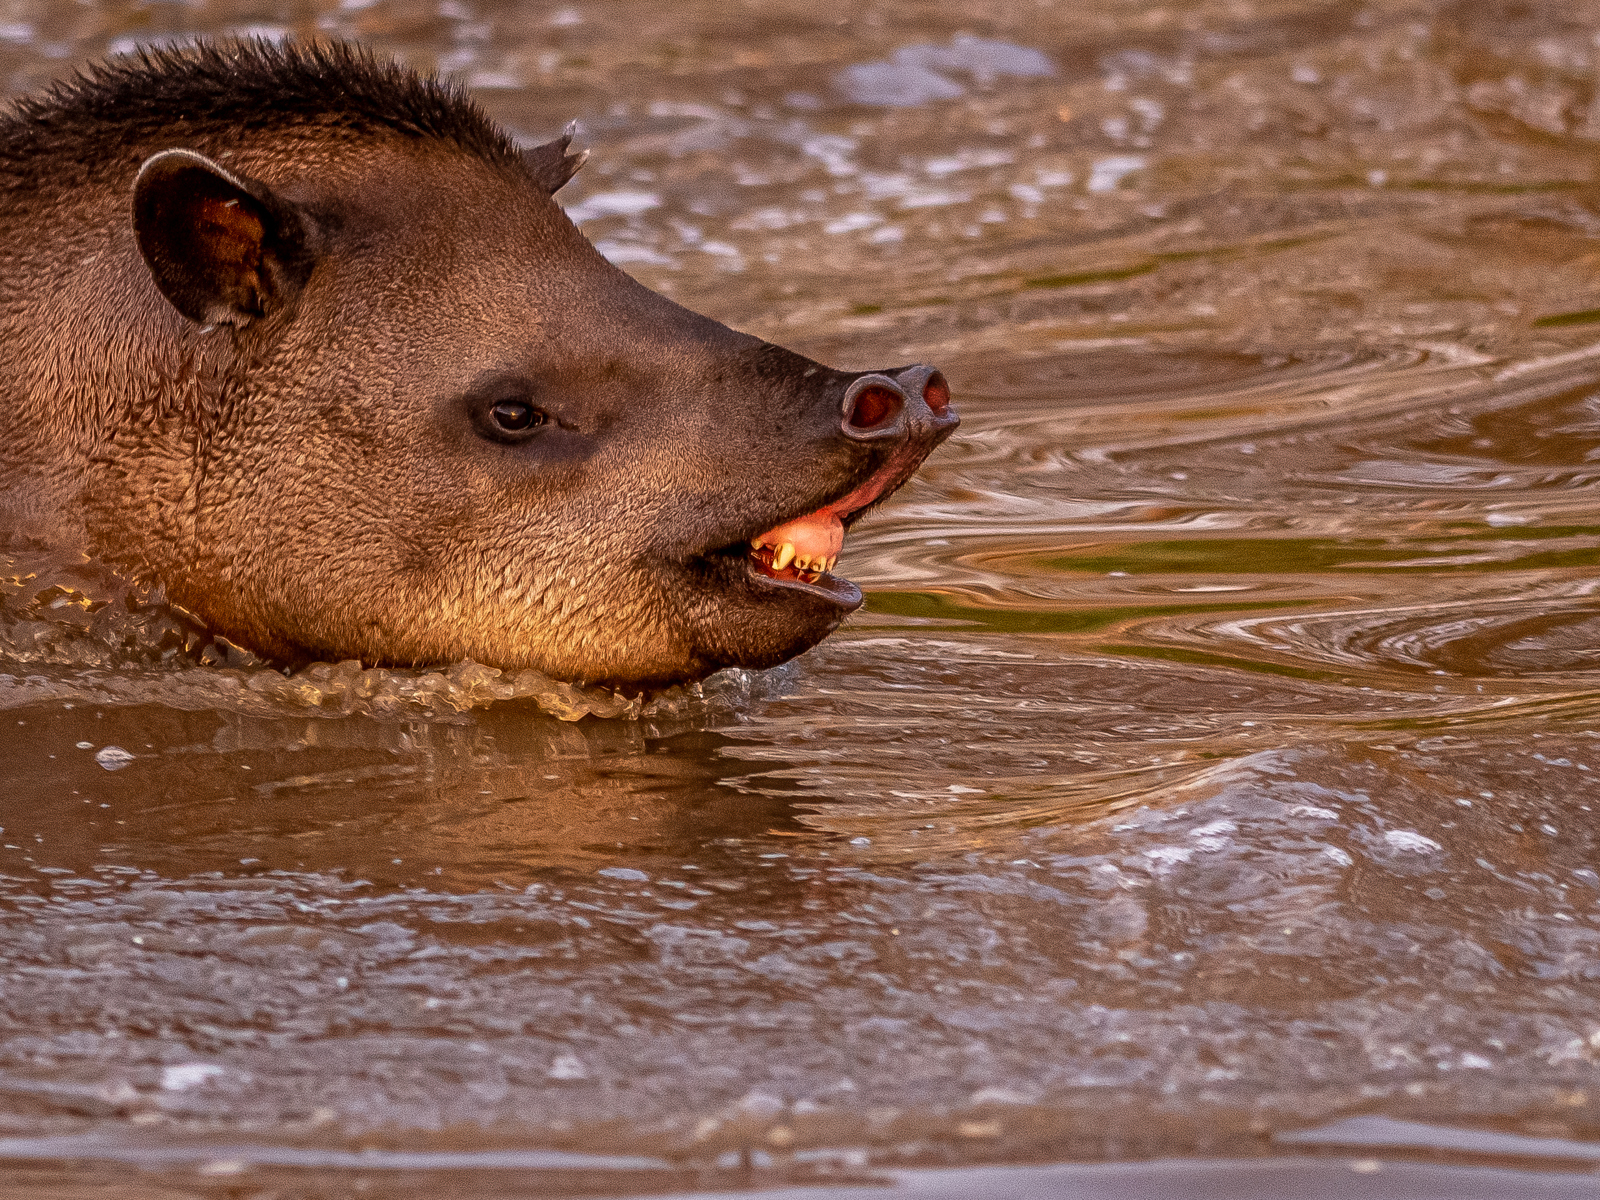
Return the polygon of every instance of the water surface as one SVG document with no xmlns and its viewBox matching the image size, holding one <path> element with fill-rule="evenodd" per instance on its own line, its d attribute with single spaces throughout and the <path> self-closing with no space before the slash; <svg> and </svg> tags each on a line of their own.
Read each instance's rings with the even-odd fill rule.
<svg viewBox="0 0 1600 1200">
<path fill-rule="evenodd" d="M 1549 2 L 819 3 L 521 5 L 349 0 L 338 6 L 229 3 L 14 5 L 0 31 L 0 69 L 13 91 L 38 86 L 97 54 L 201 32 L 352 36 L 459 78 L 522 137 L 544 139 L 576 116 L 596 157 L 561 198 L 610 258 L 690 306 L 841 365 L 938 361 L 956 389 L 964 426 L 897 498 L 852 533 L 839 568 L 870 593 L 865 613 L 800 661 L 637 704 L 472 667 L 395 674 L 328 665 L 285 679 L 94 568 L 14 545 L 1 572 L 0 1152 L 14 1186 L 88 1195 L 135 1160 L 162 1194 L 236 1195 L 241 1186 L 391 1187 L 396 1195 L 516 1186 L 636 1194 L 706 1186 L 899 1178 L 906 1194 L 999 1194 L 1001 1176 L 882 1176 L 907 1167 L 1293 1156 L 1267 1186 L 1339 1195 L 1574 1195 L 1600 1136 L 1600 744 L 1600 213 L 1595 209 L 1600 5 Z M 1250 1166 L 1179 1167 L 1232 1192 L 1251 1195 Z M 1115 1194 L 1112 1172 L 1037 1182 Z"/>
</svg>

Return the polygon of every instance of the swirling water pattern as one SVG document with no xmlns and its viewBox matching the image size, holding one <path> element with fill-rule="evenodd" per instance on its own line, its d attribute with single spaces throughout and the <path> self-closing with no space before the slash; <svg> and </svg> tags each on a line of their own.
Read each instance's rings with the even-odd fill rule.
<svg viewBox="0 0 1600 1200">
<path fill-rule="evenodd" d="M 0 71 L 20 90 L 105 50 L 199 32 L 344 33 L 456 74 L 520 134 L 542 137 L 578 114 L 597 153 L 566 202 L 607 255 L 687 304 L 840 363 L 939 360 L 957 389 L 964 427 L 903 492 L 851 535 L 840 567 L 870 593 L 865 613 L 801 661 L 641 702 L 480 668 L 395 672 L 326 663 L 286 678 L 91 565 L 12 545 L 0 586 L 0 912 L 0 1178 L 66 1185 L 131 1159 L 174 1188 L 348 1186 L 364 1160 L 480 1189 L 475 1171 L 518 1169 L 549 1193 L 845 1177 L 882 1164 L 1289 1153 L 1301 1126 L 1370 1115 L 1524 1134 L 1500 1165 L 1555 1137 L 1573 1163 L 1591 1153 L 1600 1099 L 1600 894 L 1594 814 L 1600 733 L 1600 359 L 1591 183 L 1596 120 L 1592 6 L 1262 2 L 1170 6 L 752 3 L 738 22 L 721 6 L 350 3 L 260 9 L 228 1 L 191 6 L 25 5 L 0 30 Z"/>
</svg>

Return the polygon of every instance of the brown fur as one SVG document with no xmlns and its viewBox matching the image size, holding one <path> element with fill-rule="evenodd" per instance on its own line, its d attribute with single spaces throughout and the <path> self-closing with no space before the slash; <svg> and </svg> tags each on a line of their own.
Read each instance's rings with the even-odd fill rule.
<svg viewBox="0 0 1600 1200">
<path fill-rule="evenodd" d="M 111 66 L 15 107 L 0 132 L 0 528 L 80 545 L 132 576 L 155 582 L 218 631 L 275 658 L 352 657 L 390 664 L 474 660 L 586 680 L 649 683 L 696 677 L 731 662 L 765 666 L 803 650 L 835 627 L 848 609 L 806 598 L 751 593 L 721 549 L 841 495 L 883 460 L 885 450 L 838 436 L 844 375 L 717 324 L 646 290 L 595 253 L 548 195 L 574 169 L 564 145 L 526 158 L 459 92 L 343 47 L 301 49 L 245 44 L 167 52 Z M 240 181 L 244 211 L 195 201 L 201 240 L 240 284 L 211 304 L 234 317 L 202 326 L 173 307 L 185 297 L 152 275 L 128 214 L 135 178 L 146 159 L 173 149 L 202 154 Z M 533 397 L 553 423 L 527 444 L 503 445 L 477 435 L 469 419 L 498 388 Z M 298 221 L 303 237 L 277 256 L 257 253 L 252 200 Z"/>
</svg>

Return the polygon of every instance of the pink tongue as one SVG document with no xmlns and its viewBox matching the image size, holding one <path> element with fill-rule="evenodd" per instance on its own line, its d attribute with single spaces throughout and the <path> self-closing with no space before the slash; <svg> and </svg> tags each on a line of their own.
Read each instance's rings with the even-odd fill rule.
<svg viewBox="0 0 1600 1200">
<path fill-rule="evenodd" d="M 905 457 L 917 452 L 903 447 L 870 478 L 847 495 L 820 509 L 774 528 L 755 539 L 769 546 L 780 546 L 786 542 L 794 545 L 796 556 L 814 562 L 820 559 L 833 559 L 841 552 L 844 534 L 841 515 L 853 512 L 875 501 L 900 471 Z"/>
<path fill-rule="evenodd" d="M 774 547 L 787 543 L 794 545 L 796 557 L 813 562 L 834 559 L 842 548 L 844 532 L 840 517 L 828 510 L 821 510 L 783 524 L 761 535 L 757 540 Z"/>
</svg>

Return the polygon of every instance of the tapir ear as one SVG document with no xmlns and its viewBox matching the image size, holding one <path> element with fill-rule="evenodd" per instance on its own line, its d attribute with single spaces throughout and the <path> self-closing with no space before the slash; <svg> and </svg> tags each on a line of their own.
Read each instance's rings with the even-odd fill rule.
<svg viewBox="0 0 1600 1200">
<path fill-rule="evenodd" d="M 589 158 L 590 150 L 569 153 L 569 148 L 576 133 L 576 121 L 567 126 L 562 136 L 549 142 L 522 151 L 523 162 L 536 183 L 552 195 L 568 182 Z"/>
<path fill-rule="evenodd" d="M 244 325 L 281 307 L 296 294 L 311 271 L 306 222 L 298 211 L 264 185 L 235 175 L 203 156 L 186 150 L 169 150 L 150 157 L 141 168 L 134 187 L 133 222 L 141 252 L 162 294 L 184 315 L 197 323 Z"/>
</svg>

